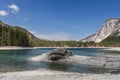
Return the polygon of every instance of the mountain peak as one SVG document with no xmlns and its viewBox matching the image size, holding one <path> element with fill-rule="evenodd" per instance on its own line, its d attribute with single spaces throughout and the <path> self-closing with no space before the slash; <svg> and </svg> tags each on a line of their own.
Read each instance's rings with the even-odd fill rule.
<svg viewBox="0 0 120 80">
<path fill-rule="evenodd" d="M 113 33 L 119 30 L 120 30 L 120 19 L 118 18 L 110 18 L 108 19 L 107 19 L 105 23 L 104 23 L 102 27 L 95 35 L 87 37 L 87 38 L 80 40 L 82 42 L 88 42 L 93 41 L 97 43 L 101 42 L 103 40 L 109 36 Z"/>
<path fill-rule="evenodd" d="M 112 20 L 120 20 L 120 18 L 108 18 L 107 21 Z"/>
</svg>

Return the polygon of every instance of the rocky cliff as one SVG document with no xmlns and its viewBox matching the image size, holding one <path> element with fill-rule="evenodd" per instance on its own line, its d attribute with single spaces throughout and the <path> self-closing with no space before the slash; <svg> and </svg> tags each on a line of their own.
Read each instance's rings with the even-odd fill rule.
<svg viewBox="0 0 120 80">
<path fill-rule="evenodd" d="M 117 34 L 119 37 L 120 33 L 120 19 L 116 18 L 109 18 L 111 19 L 107 19 L 106 21 L 103 25 L 101 29 L 95 34 L 88 37 L 79 41 L 84 42 L 91 42 L 92 41 L 98 43 L 102 41 L 108 37 L 116 32 L 119 32 L 119 34 Z"/>
</svg>

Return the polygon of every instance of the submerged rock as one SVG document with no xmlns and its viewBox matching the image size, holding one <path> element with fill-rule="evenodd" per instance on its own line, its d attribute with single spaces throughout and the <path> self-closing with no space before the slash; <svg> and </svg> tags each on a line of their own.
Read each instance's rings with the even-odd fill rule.
<svg viewBox="0 0 120 80">
<path fill-rule="evenodd" d="M 65 48 L 58 48 L 53 50 L 49 53 L 48 54 L 48 59 L 54 61 L 61 59 L 65 59 L 69 57 L 69 56 L 73 56 L 73 53 Z"/>
</svg>

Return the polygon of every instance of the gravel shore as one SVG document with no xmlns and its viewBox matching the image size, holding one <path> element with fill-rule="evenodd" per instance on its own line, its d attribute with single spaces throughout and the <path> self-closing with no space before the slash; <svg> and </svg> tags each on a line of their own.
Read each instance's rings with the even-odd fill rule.
<svg viewBox="0 0 120 80">
<path fill-rule="evenodd" d="M 4 73 L 0 74 L 0 80 L 120 80 L 120 74 L 88 74 L 74 73 L 62 72 L 58 71 L 44 70 L 36 70 L 32 71 L 28 71 L 16 72 L 12 72 Z"/>
</svg>

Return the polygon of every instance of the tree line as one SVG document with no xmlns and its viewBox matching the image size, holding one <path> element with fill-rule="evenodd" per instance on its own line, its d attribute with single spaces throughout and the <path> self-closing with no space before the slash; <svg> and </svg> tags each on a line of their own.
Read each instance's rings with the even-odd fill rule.
<svg viewBox="0 0 120 80">
<path fill-rule="evenodd" d="M 101 42 L 99 43 L 92 42 L 88 42 L 72 41 L 52 41 L 48 40 L 34 39 L 30 37 L 30 33 L 29 35 L 27 31 L 26 33 L 26 30 L 24 30 L 18 27 L 13 27 L 6 25 L 0 24 L 0 46 L 15 46 L 30 47 L 120 47 L 120 36 L 116 36 L 118 33 L 108 37 Z"/>
<path fill-rule="evenodd" d="M 120 36 L 116 37 L 116 36 L 112 37 L 109 37 L 105 39 L 101 42 L 100 43 L 90 42 L 86 42 L 72 41 L 56 41 L 42 40 L 33 40 L 32 42 L 32 46 L 35 47 L 120 47 Z"/>
<path fill-rule="evenodd" d="M 27 34 L 27 33 L 16 27 L 11 27 L 4 25 L 0 24 L 0 46 L 30 46 L 29 37 Z"/>
<path fill-rule="evenodd" d="M 32 46 L 37 47 L 94 47 L 97 45 L 93 42 L 88 42 L 84 43 L 86 42 L 72 41 L 57 41 L 43 40 L 33 40 L 32 42 Z"/>
</svg>

